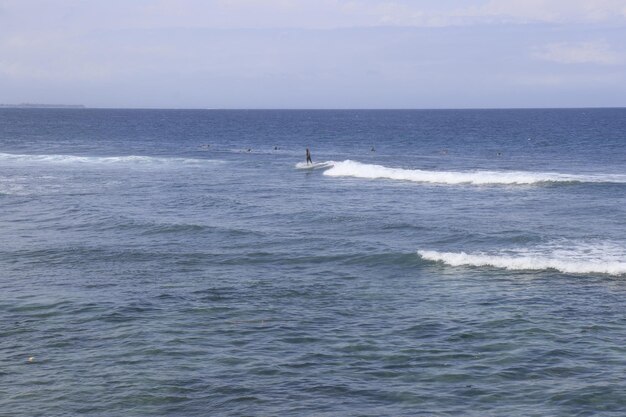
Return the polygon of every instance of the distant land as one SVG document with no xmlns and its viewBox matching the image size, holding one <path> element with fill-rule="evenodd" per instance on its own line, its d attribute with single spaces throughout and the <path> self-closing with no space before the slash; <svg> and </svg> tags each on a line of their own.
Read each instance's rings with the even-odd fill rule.
<svg viewBox="0 0 626 417">
<path fill-rule="evenodd" d="M 0 104 L 0 108 L 70 108 L 74 109 L 81 108 L 85 108 L 85 105 L 77 105 L 55 104 L 49 104 L 27 103 L 23 103 L 19 104 Z"/>
</svg>

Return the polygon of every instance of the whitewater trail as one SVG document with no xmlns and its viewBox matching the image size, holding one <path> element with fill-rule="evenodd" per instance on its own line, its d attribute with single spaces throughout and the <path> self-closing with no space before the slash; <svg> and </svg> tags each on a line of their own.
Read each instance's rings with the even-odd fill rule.
<svg viewBox="0 0 626 417">
<path fill-rule="evenodd" d="M 69 165 L 73 164 L 94 165 L 113 165 L 120 164 L 150 166 L 151 165 L 200 165 L 210 163 L 218 163 L 223 161 L 208 159 L 180 158 L 181 157 L 159 157 L 135 155 L 119 156 L 83 156 L 56 154 L 20 154 L 0 153 L 0 161 L 7 163 L 36 164 L 64 164 Z"/>
<path fill-rule="evenodd" d="M 328 161 L 307 166 L 304 162 L 296 164 L 296 168 L 303 169 L 328 168 L 323 174 L 332 177 L 351 177 L 367 179 L 384 179 L 437 184 L 457 185 L 461 184 L 478 185 L 529 185 L 547 183 L 626 183 L 626 175 L 608 174 L 590 174 L 586 175 L 544 172 L 518 171 L 437 171 L 414 169 L 391 168 L 380 165 L 362 163 L 350 160 L 340 162 Z"/>
<path fill-rule="evenodd" d="M 492 267 L 510 270 L 532 270 L 536 271 L 547 270 L 556 270 L 564 273 L 579 274 L 604 274 L 616 276 L 626 275 L 626 249 L 610 242 L 574 242 L 570 243 L 556 243 L 530 248 L 523 248 L 490 252 L 481 252 L 467 253 L 463 251 L 457 252 L 446 252 L 431 250 L 418 250 L 417 252 L 420 257 L 426 260 L 443 263 L 452 266 Z"/>
</svg>

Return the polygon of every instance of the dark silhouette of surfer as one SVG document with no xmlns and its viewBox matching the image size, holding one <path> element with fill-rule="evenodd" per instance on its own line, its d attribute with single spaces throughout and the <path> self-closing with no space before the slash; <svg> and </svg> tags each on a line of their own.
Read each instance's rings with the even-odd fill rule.
<svg viewBox="0 0 626 417">
<path fill-rule="evenodd" d="M 307 166 L 309 163 L 313 164 L 311 157 L 311 154 L 309 149 L 307 146 L 306 151 L 306 160 Z"/>
</svg>

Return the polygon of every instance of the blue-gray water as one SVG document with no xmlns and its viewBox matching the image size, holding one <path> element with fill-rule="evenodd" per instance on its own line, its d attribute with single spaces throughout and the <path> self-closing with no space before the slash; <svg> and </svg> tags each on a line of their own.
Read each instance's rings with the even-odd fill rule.
<svg viewBox="0 0 626 417">
<path fill-rule="evenodd" d="M 213 111 L 0 109 L 0 415 L 5 416 L 258 416 L 413 416 L 417 415 L 524 416 L 625 416 L 626 407 L 626 109 L 413 111 Z M 307 145 L 317 165 L 313 168 L 302 166 Z"/>
</svg>

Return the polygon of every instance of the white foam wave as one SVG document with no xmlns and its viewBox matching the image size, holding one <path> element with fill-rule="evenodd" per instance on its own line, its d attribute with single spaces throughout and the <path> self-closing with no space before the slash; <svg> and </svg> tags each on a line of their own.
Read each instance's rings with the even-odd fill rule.
<svg viewBox="0 0 626 417">
<path fill-rule="evenodd" d="M 567 246 L 550 245 L 529 249 L 504 250 L 492 253 L 484 252 L 469 253 L 463 252 L 442 252 L 431 250 L 417 250 L 418 255 L 424 259 L 443 263 L 453 266 L 495 267 L 510 270 L 556 270 L 564 273 L 581 274 L 604 274 L 617 276 L 626 275 L 626 248 L 610 243 L 580 243 Z"/>
<path fill-rule="evenodd" d="M 156 157 L 135 155 L 121 156 L 110 156 L 106 157 L 96 156 L 81 156 L 57 154 L 18 154 L 0 153 L 0 161 L 7 163 L 48 164 L 89 164 L 112 165 L 122 164 L 143 165 L 147 166 L 152 165 L 182 164 L 187 165 L 199 165 L 209 163 L 221 162 L 216 160 L 168 157 Z"/>
<path fill-rule="evenodd" d="M 603 182 L 626 183 L 626 175 L 582 175 L 554 173 L 515 171 L 434 171 L 411 169 L 391 168 L 379 165 L 365 164 L 355 161 L 348 160 L 341 162 L 329 162 L 330 169 L 324 172 L 324 175 L 336 177 L 353 177 L 369 179 L 386 179 L 441 184 L 462 184 L 485 185 L 489 184 L 500 185 L 523 185 L 554 182 Z"/>
</svg>

